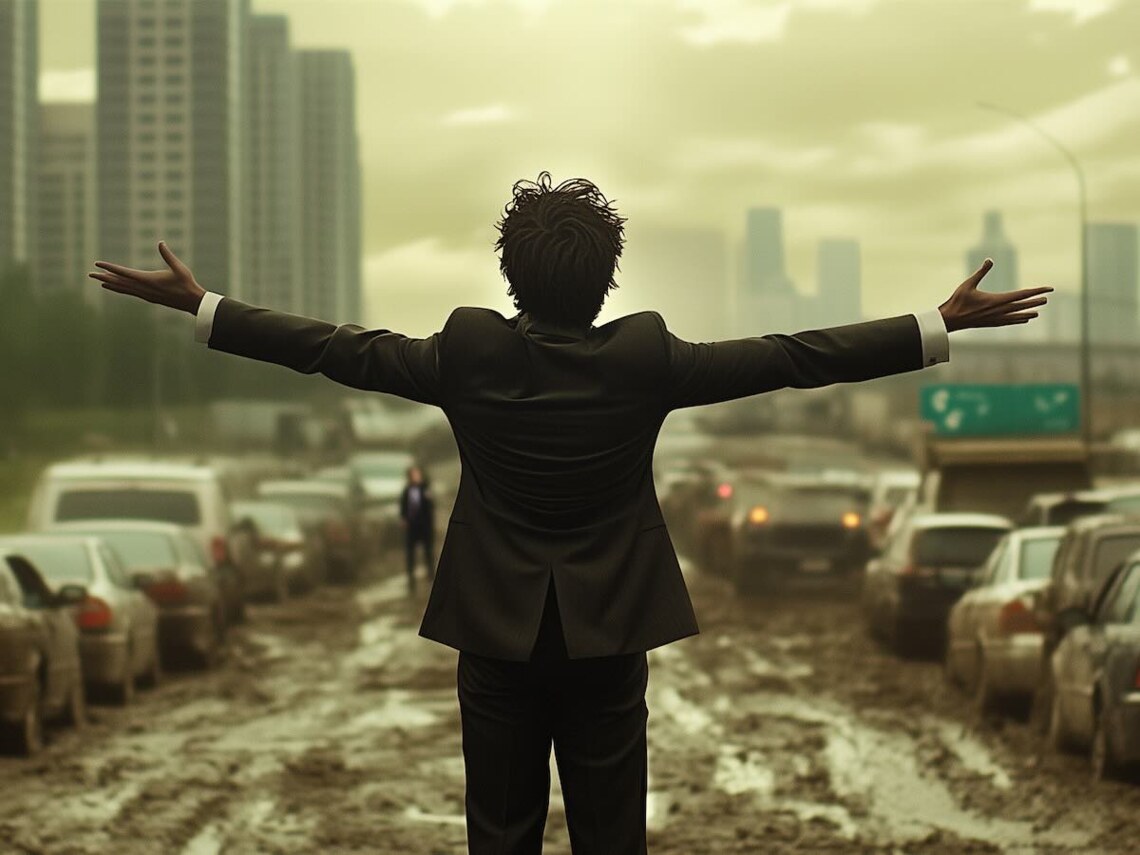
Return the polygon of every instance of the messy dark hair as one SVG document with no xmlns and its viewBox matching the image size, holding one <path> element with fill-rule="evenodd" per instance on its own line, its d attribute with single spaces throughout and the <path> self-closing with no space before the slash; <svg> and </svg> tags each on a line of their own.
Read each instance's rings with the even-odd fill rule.
<svg viewBox="0 0 1140 855">
<path fill-rule="evenodd" d="M 539 319 L 560 323 L 589 324 L 596 318 L 608 293 L 618 286 L 613 277 L 624 245 L 623 219 L 594 183 L 582 178 L 568 179 L 552 189 L 550 172 L 542 171 L 536 181 L 516 181 L 500 222 L 495 223 L 500 235 L 494 247 L 501 252 L 500 269 L 508 284 L 508 291 L 517 309 Z"/>
</svg>

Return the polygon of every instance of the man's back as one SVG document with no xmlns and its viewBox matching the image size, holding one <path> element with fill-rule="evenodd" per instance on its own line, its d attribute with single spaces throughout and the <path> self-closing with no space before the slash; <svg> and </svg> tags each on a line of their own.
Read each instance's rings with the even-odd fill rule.
<svg viewBox="0 0 1140 855">
<path fill-rule="evenodd" d="M 554 584 L 568 653 L 573 659 L 644 651 L 698 631 L 680 567 L 657 502 L 652 479 L 652 450 L 661 423 L 672 409 L 724 401 L 787 386 L 806 387 L 861 380 L 923 366 L 920 330 L 912 315 L 789 336 L 774 335 L 711 343 L 690 343 L 671 334 L 657 312 L 637 313 L 598 327 L 566 327 L 535 321 L 524 313 L 509 319 L 489 309 L 455 309 L 440 332 L 422 339 L 273 312 L 226 298 L 217 305 L 209 347 L 323 374 L 346 385 L 389 393 L 443 408 L 453 428 L 463 463 L 460 485 L 419 634 L 462 650 L 503 659 L 526 660 L 533 646 L 550 584 Z"/>
</svg>

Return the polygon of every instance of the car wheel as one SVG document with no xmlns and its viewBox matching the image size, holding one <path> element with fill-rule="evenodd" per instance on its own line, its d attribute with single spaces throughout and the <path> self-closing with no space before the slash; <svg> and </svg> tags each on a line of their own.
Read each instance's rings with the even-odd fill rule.
<svg viewBox="0 0 1140 855">
<path fill-rule="evenodd" d="M 134 701 L 135 693 L 135 678 L 129 663 L 131 658 L 128 653 L 127 660 L 127 665 L 119 682 L 112 687 L 115 699 L 121 706 L 128 706 Z"/>
<path fill-rule="evenodd" d="M 65 723 L 76 729 L 82 729 L 87 723 L 86 691 L 81 677 L 77 676 L 70 691 L 64 718 Z"/>
<path fill-rule="evenodd" d="M 31 757 L 37 754 L 44 748 L 44 728 L 41 704 L 41 689 L 38 679 L 32 679 L 32 696 L 16 733 L 18 750 L 25 756 Z"/>
<path fill-rule="evenodd" d="M 163 677 L 160 655 L 156 646 L 149 666 L 142 676 L 142 684 L 147 688 L 155 688 L 161 684 Z"/>
<path fill-rule="evenodd" d="M 945 683 L 956 688 L 961 688 L 963 684 L 960 675 L 954 670 L 952 647 L 950 643 L 947 643 L 942 662 L 942 675 Z"/>
<path fill-rule="evenodd" d="M 973 705 L 976 712 L 983 716 L 991 714 L 995 710 L 997 698 L 990 681 L 984 652 L 977 650 L 973 686 Z"/>
<path fill-rule="evenodd" d="M 1047 738 L 1051 747 L 1058 751 L 1067 752 L 1074 750 L 1074 740 L 1064 723 L 1059 692 L 1053 691 L 1051 697 Z"/>
<path fill-rule="evenodd" d="M 1090 756 L 1093 776 L 1096 781 L 1121 780 L 1124 776 L 1124 770 L 1117 757 L 1116 750 L 1112 742 L 1111 732 L 1108 726 L 1107 712 L 1102 709 L 1094 719 L 1094 731 L 1090 751 Z"/>
</svg>

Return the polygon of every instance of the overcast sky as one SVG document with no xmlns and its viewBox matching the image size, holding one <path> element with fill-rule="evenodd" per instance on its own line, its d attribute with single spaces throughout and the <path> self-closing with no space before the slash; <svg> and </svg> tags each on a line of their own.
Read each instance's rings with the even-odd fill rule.
<svg viewBox="0 0 1140 855">
<path fill-rule="evenodd" d="M 434 330 L 454 303 L 487 304 L 508 312 L 493 250 L 494 226 L 514 180 L 550 170 L 556 181 L 580 175 L 593 179 L 628 218 L 631 247 L 639 229 L 657 225 L 717 227 L 738 241 L 749 204 L 784 207 L 789 270 L 805 292 L 814 290 L 814 245 L 821 236 L 843 235 L 862 241 L 866 312 L 876 316 L 936 306 L 963 277 L 963 252 L 979 238 L 984 208 L 1003 209 L 1008 231 L 1021 250 L 1021 284 L 1073 289 L 1078 279 L 1075 179 L 1062 158 L 1027 128 L 975 105 L 985 99 L 1027 114 L 1074 150 L 1087 170 L 1092 220 L 1140 220 L 1140 41 L 1140 2 L 1105 0 L 368 0 L 254 0 L 254 11 L 288 13 L 295 46 L 347 46 L 355 55 L 365 183 L 365 248 L 370 321 L 420 334 Z M 41 0 L 43 95 L 57 100 L 90 91 L 94 49 L 94 0 Z M 652 293 L 620 293 L 605 317 L 654 303 Z"/>
</svg>

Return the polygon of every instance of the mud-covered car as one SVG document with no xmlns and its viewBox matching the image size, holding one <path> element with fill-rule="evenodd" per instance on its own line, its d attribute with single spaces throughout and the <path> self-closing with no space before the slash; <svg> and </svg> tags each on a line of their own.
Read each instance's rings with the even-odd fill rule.
<svg viewBox="0 0 1140 855">
<path fill-rule="evenodd" d="M 297 510 L 284 503 L 268 500 L 252 500 L 233 503 L 232 508 L 235 517 L 252 519 L 258 530 L 258 547 L 265 557 L 268 569 L 258 593 L 267 595 L 277 602 L 283 601 L 291 592 L 310 589 L 324 578 L 323 557 L 317 528 L 313 523 L 305 524 Z"/>
<path fill-rule="evenodd" d="M 953 606 L 976 581 L 978 573 L 999 541 L 1013 526 L 1007 518 L 998 515 L 975 513 L 915 513 L 910 515 L 892 537 L 882 555 L 868 562 L 862 588 L 861 603 L 867 625 L 872 634 L 887 641 L 896 651 L 905 652 L 914 641 L 944 638 L 948 616 Z"/>
<path fill-rule="evenodd" d="M 0 726 L 19 751 L 30 756 L 42 748 L 45 720 L 58 718 L 73 726 L 83 726 L 86 718 L 85 694 L 73 608 L 86 599 L 87 591 L 81 586 L 68 584 L 53 592 L 32 562 L 18 553 L 0 547 Z"/>
<path fill-rule="evenodd" d="M 970 688 L 975 705 L 981 713 L 991 712 L 1001 700 L 1032 697 L 1039 677 L 1043 634 L 1034 614 L 1034 599 L 1048 583 L 1054 555 L 1065 529 L 1059 526 L 1017 529 L 1001 539 L 981 570 L 977 583 L 952 608 L 948 619 L 945 667 L 951 681 Z"/>
<path fill-rule="evenodd" d="M 119 555 L 100 538 L 58 533 L 12 535 L 0 539 L 0 548 L 23 556 L 34 563 L 49 586 L 58 591 L 67 585 L 82 585 L 88 594 L 76 611 L 76 621 L 80 630 L 79 647 L 85 683 L 112 690 L 120 702 L 126 704 L 134 698 L 136 679 L 153 686 L 161 677 L 157 630 L 157 609 L 129 574 Z"/>
<path fill-rule="evenodd" d="M 363 542 L 363 530 L 359 515 L 355 513 L 346 490 L 342 485 L 310 479 L 291 479 L 262 482 L 258 487 L 258 498 L 287 505 L 294 509 L 304 521 L 311 522 L 317 527 L 328 566 L 330 580 L 351 581 L 358 577 L 366 552 Z"/>
<path fill-rule="evenodd" d="M 158 634 L 160 648 L 164 656 L 182 657 L 188 654 L 207 666 L 215 664 L 220 657 L 227 628 L 224 602 L 217 572 L 203 554 L 194 538 L 184 528 L 172 524 L 133 520 L 96 520 L 80 523 L 61 523 L 48 530 L 65 534 L 98 537 L 110 546 L 122 560 L 131 579 L 158 607 Z"/>
<path fill-rule="evenodd" d="M 1064 750 L 1090 750 L 1094 774 L 1098 778 L 1117 777 L 1140 766 L 1140 553 L 1136 553 L 1110 576 L 1091 608 L 1070 607 L 1057 616 L 1070 627 L 1051 658 L 1054 691 L 1049 724 L 1049 738 L 1054 747 Z"/>
<path fill-rule="evenodd" d="M 1065 526 L 1077 518 L 1105 513 L 1108 509 L 1109 496 L 1101 491 L 1091 490 L 1064 493 L 1041 493 L 1033 495 L 1016 521 L 1019 527 Z"/>
<path fill-rule="evenodd" d="M 735 480 L 726 552 L 715 557 L 715 563 L 723 564 L 738 591 L 744 593 L 772 588 L 808 579 L 849 578 L 860 570 L 872 552 L 865 522 L 869 494 L 862 485 L 844 480 L 833 480 L 813 474 L 758 472 Z"/>
</svg>

